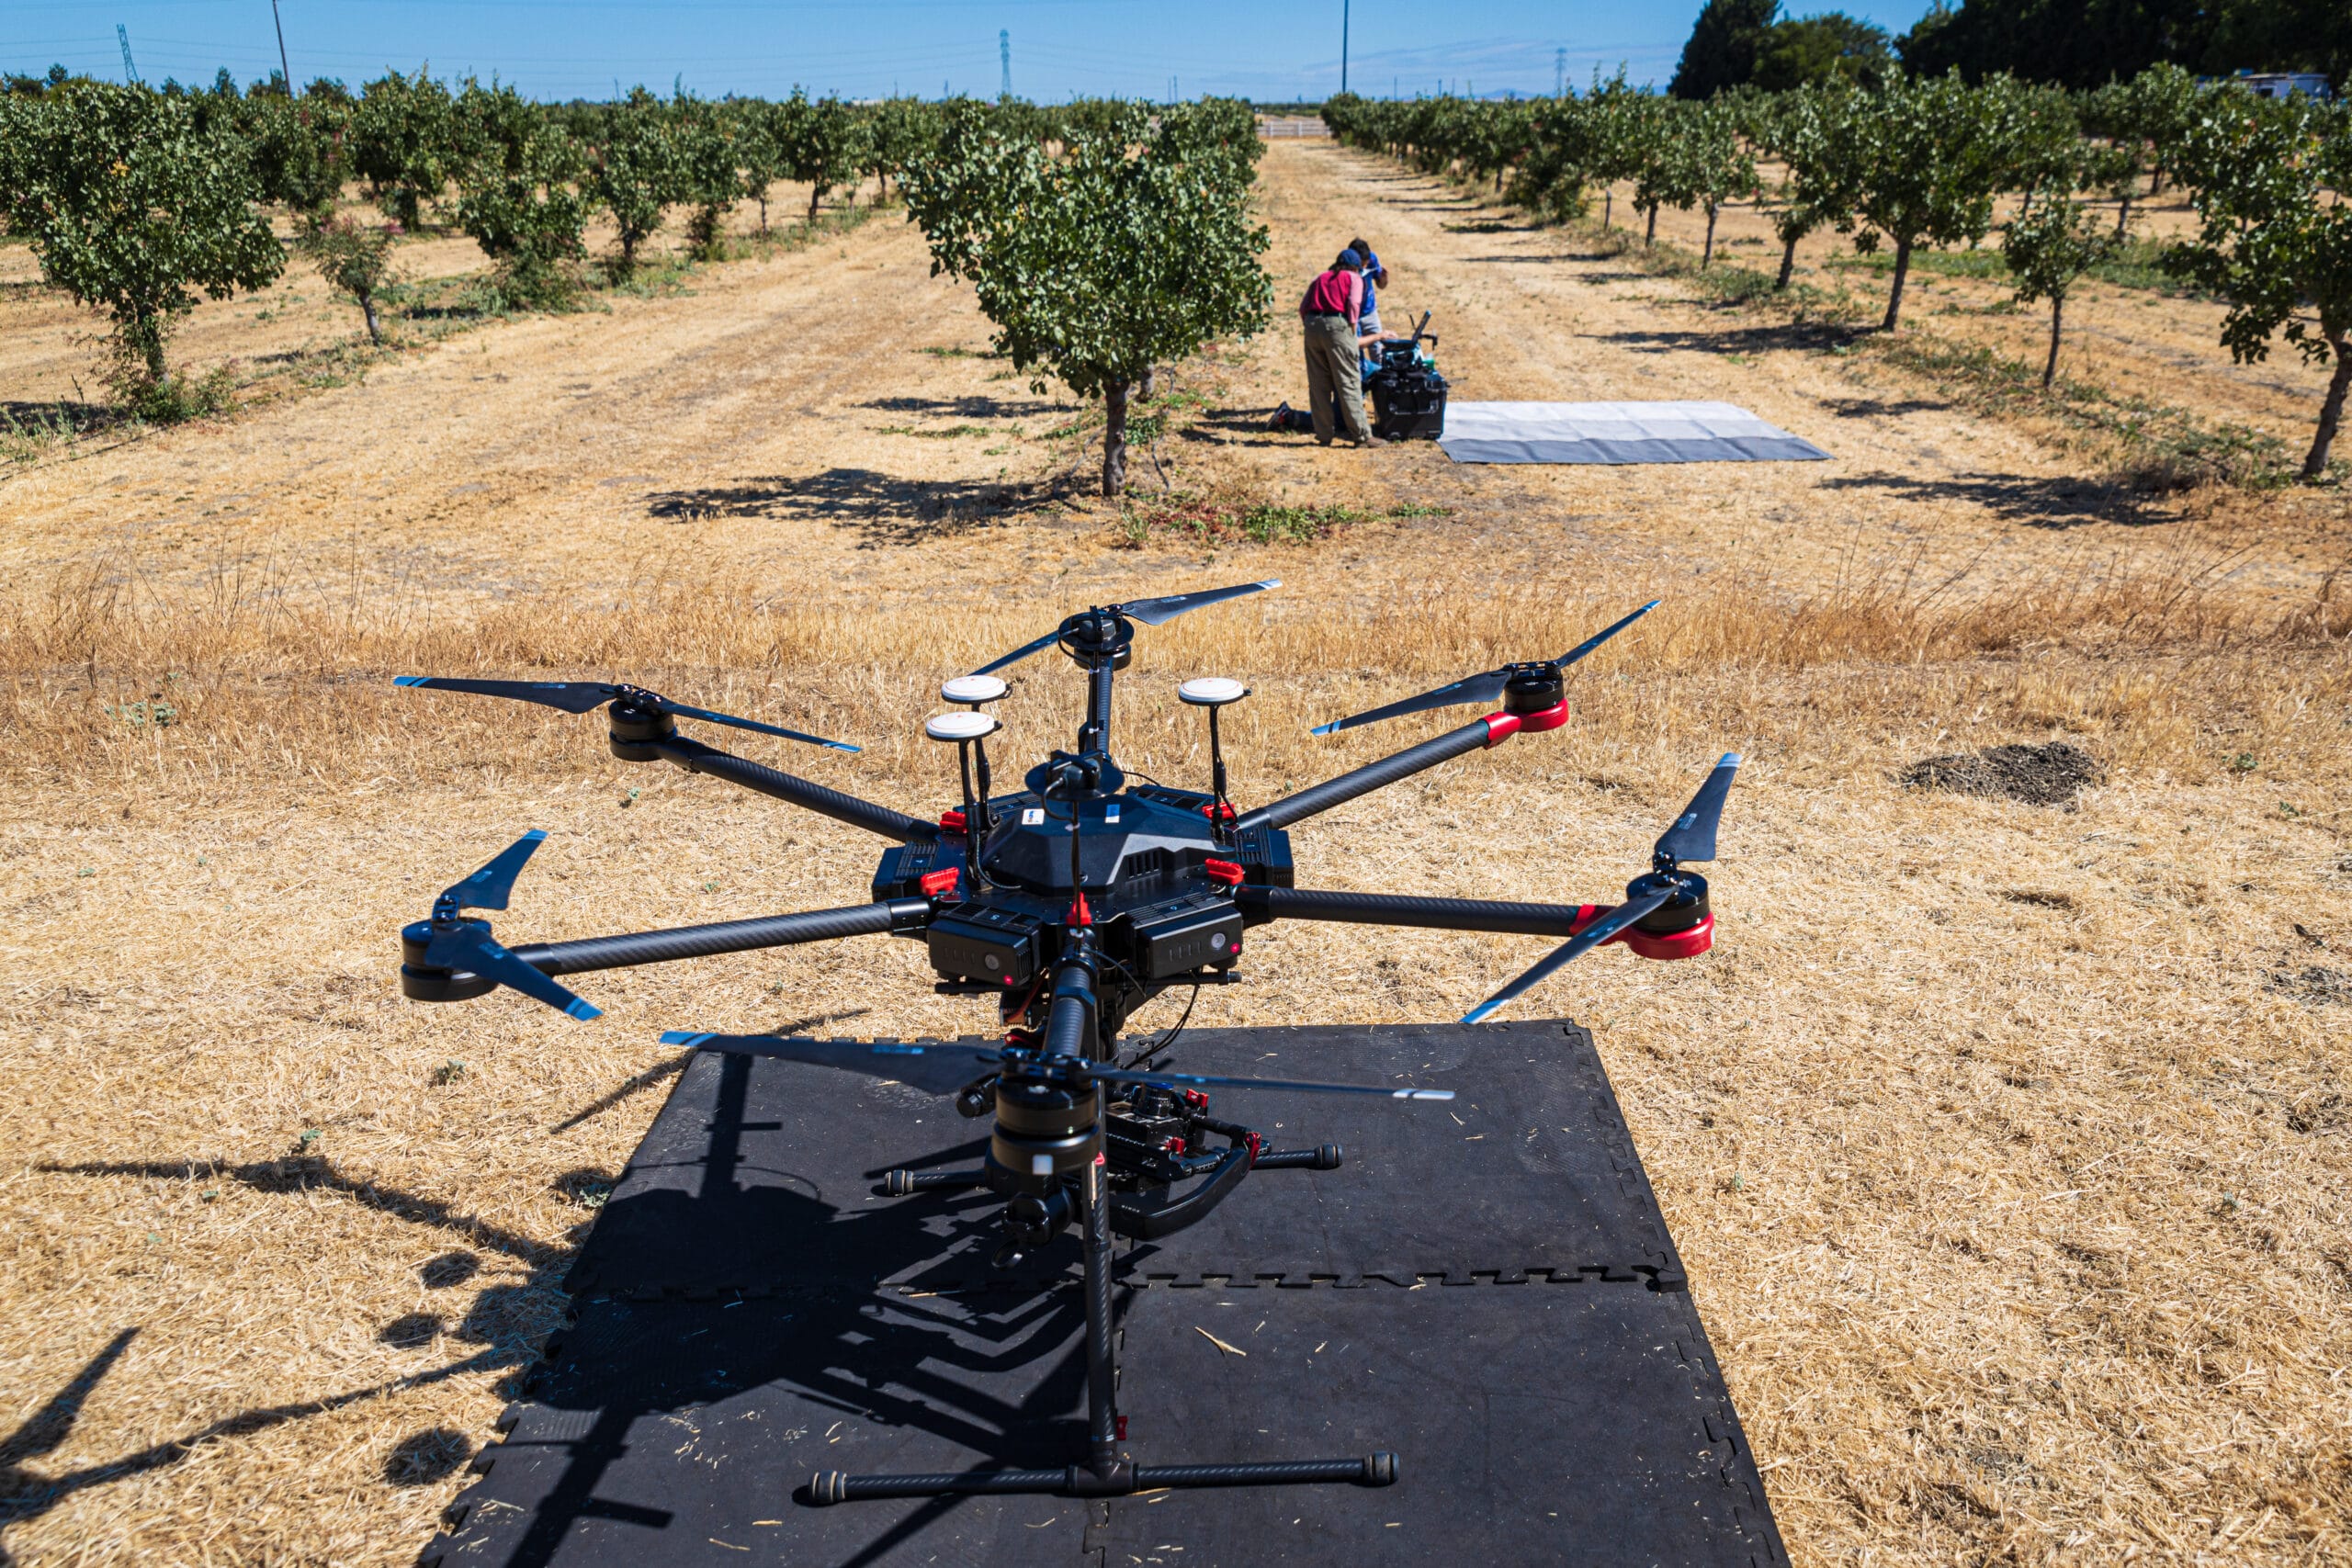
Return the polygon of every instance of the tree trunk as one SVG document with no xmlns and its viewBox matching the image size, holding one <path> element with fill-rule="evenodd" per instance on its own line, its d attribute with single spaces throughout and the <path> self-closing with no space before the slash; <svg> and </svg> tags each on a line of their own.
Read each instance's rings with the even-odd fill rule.
<svg viewBox="0 0 2352 1568">
<path fill-rule="evenodd" d="M 2161 166 L 2152 168 L 2150 186 L 2148 195 L 2152 198 L 2161 194 L 2164 172 Z"/>
<path fill-rule="evenodd" d="M 1102 473 L 1102 492 L 1104 497 L 1115 499 L 1123 493 L 1125 480 L 1128 399 L 1128 384 L 1122 379 L 1106 384 L 1104 393 L 1106 420 Z"/>
<path fill-rule="evenodd" d="M 1613 209 L 1613 187 L 1604 187 L 1604 212 L 1603 228 L 1605 232 L 1610 228 L 1611 215 Z"/>
<path fill-rule="evenodd" d="M 2340 332 L 2328 334 L 2335 358 L 2335 369 L 2324 401 L 2314 440 L 2301 470 L 2301 479 L 2313 482 L 2324 476 L 2329 461 L 2331 446 L 2340 425 L 2348 389 L 2352 389 L 2352 357 L 2347 357 L 2347 333 Z"/>
<path fill-rule="evenodd" d="M 1649 250 L 1654 244 L 1656 225 L 1659 208 L 1653 202 L 1646 209 L 1646 225 L 1645 238 L 1645 249 Z"/>
<path fill-rule="evenodd" d="M 381 346 L 383 340 L 378 309 L 372 292 L 360 294 L 359 300 L 372 344 Z"/>
<path fill-rule="evenodd" d="M 2127 183 L 2122 189 L 2120 200 L 2118 222 L 2115 231 L 2115 240 L 2119 243 L 2125 237 L 2133 199 L 2132 187 Z"/>
<path fill-rule="evenodd" d="M 1144 371 L 1137 387 L 1137 397 L 1146 400 L 1153 399 L 1159 395 L 1159 367 L 1148 365 Z"/>
<path fill-rule="evenodd" d="M 1775 286 L 1776 290 L 1785 290 L 1792 282 L 1794 254 L 1799 242 L 1797 238 L 1792 237 L 1785 240 L 1783 254 Z"/>
<path fill-rule="evenodd" d="M 757 198 L 759 203 L 761 233 L 763 238 L 769 234 L 768 197 L 763 189 Z"/>
<path fill-rule="evenodd" d="M 1702 260 L 1702 270 L 1707 269 L 1711 264 L 1718 210 L 1717 206 L 1712 202 L 1706 204 L 1707 223 Z"/>
<path fill-rule="evenodd" d="M 818 218 L 819 205 L 823 188 L 820 185 L 812 184 L 812 190 L 807 220 L 812 227 Z"/>
<path fill-rule="evenodd" d="M 2041 382 L 2045 394 L 2052 389 L 2060 349 L 2063 318 L 2064 292 L 2052 295 L 2052 323 L 2050 346 Z"/>
<path fill-rule="evenodd" d="M 1897 239 L 1894 265 L 1889 299 L 1881 331 L 1890 333 L 1897 329 L 1904 288 L 1906 280 L 1913 242 L 1909 237 Z"/>
</svg>

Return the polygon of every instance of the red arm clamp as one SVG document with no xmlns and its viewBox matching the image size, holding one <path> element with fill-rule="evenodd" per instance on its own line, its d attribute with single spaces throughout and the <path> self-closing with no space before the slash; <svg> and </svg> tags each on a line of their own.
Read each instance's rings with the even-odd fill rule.
<svg viewBox="0 0 2352 1568">
<path fill-rule="evenodd" d="M 1688 931 L 1667 933 L 1648 933 L 1633 928 L 1619 933 L 1601 945 L 1623 943 L 1642 958 L 1667 961 L 1693 957 L 1711 950 L 1714 919 L 1711 912 Z M 1572 936 L 1608 912 L 1611 907 L 1582 905 L 1571 929 Z"/>
<path fill-rule="evenodd" d="M 1520 715 L 1499 712 L 1487 716 L 1485 721 L 1490 729 L 1487 748 L 1491 749 L 1516 733 L 1538 733 L 1560 728 L 1567 722 L 1570 713 L 1567 702 L 1564 699 L 1551 707 L 1532 714 Z"/>
</svg>

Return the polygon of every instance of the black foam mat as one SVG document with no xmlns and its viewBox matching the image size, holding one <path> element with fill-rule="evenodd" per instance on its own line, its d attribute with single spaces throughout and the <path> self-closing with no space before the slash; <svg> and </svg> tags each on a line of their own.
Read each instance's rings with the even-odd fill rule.
<svg viewBox="0 0 2352 1568">
<path fill-rule="evenodd" d="M 1094 1502 L 1029 1496 L 806 1506 L 792 1496 L 814 1472 L 1061 1465 L 1082 1452 L 1082 1318 L 1075 1244 L 1068 1239 L 1011 1276 L 988 1270 L 996 1205 L 983 1194 L 888 1199 L 876 1178 L 893 1164 L 947 1169 L 978 1162 L 980 1129 L 936 1097 L 802 1064 L 704 1056 L 690 1066 L 602 1213 L 568 1280 L 576 1323 L 553 1344 L 425 1562 L 592 1565 L 737 1560 L 800 1563 L 1407 1562 L 1467 1548 L 1512 1561 L 1766 1564 L 1786 1561 L 1677 1259 L 1589 1037 L 1572 1023 L 1211 1031 L 1185 1034 L 1174 1059 L 1187 1068 L 1453 1088 L 1453 1106 L 1232 1093 L 1217 1108 L 1288 1147 L 1340 1142 L 1341 1169 L 1256 1171 L 1210 1220 L 1172 1238 L 1120 1247 L 1121 1401 L 1132 1454 L 1143 1464 L 1398 1453 L 1397 1485 L 1248 1489 Z"/>
</svg>

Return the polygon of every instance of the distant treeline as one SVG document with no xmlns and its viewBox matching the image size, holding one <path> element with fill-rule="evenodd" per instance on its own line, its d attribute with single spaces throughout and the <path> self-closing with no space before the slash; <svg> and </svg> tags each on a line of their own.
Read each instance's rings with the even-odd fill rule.
<svg viewBox="0 0 2352 1568">
<path fill-rule="evenodd" d="M 1773 92 L 1834 77 L 1868 85 L 1896 66 L 1917 74 L 1941 75 L 1955 69 L 1973 83 L 1998 73 L 2083 90 L 2132 76 L 2165 62 L 2210 78 L 2244 72 L 2319 72 L 2342 94 L 2352 75 L 2352 4 L 2345 0 L 1963 0 L 1957 6 L 1939 1 L 1902 37 L 1838 11 L 1794 18 L 1781 15 L 1780 0 L 1706 0 L 1668 89 L 1675 96 L 1698 99 L 1750 84 Z"/>
</svg>

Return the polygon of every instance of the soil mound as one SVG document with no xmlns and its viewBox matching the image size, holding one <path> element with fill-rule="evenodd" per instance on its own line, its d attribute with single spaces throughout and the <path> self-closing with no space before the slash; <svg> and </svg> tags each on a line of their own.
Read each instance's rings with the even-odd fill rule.
<svg viewBox="0 0 2352 1568">
<path fill-rule="evenodd" d="M 1902 775 L 1903 783 L 1911 787 L 1934 788 L 1975 795 L 2005 796 L 2030 804 L 2049 806 L 2071 804 L 2083 787 L 2102 781 L 2103 768 L 2090 754 L 2068 742 L 2059 741 L 2038 746 L 2002 745 L 1973 752 L 1932 757 L 1911 766 Z"/>
</svg>

